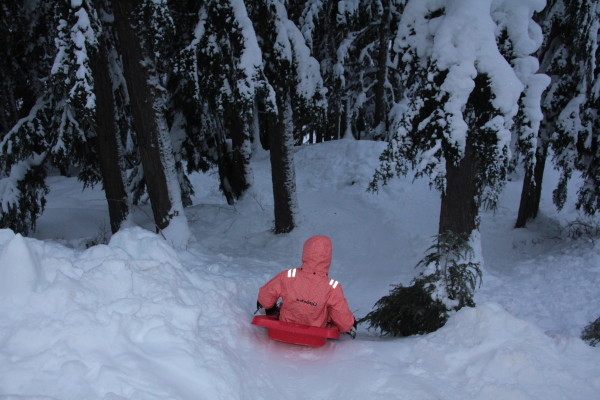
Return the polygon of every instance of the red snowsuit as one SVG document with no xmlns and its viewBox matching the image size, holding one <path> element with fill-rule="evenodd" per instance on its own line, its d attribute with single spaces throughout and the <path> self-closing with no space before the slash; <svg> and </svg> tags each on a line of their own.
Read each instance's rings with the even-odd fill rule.
<svg viewBox="0 0 600 400">
<path fill-rule="evenodd" d="M 353 327 L 355 320 L 346 300 L 339 282 L 327 276 L 332 257 L 332 247 L 331 240 L 325 236 L 313 236 L 306 241 L 303 248 L 302 261 L 302 267 L 283 271 L 277 275 L 259 289 L 258 301 L 264 308 L 268 309 L 274 306 L 279 297 L 283 298 L 279 320 L 312 326 L 325 327 L 329 321 L 336 325 L 340 332 L 348 332 Z"/>
</svg>

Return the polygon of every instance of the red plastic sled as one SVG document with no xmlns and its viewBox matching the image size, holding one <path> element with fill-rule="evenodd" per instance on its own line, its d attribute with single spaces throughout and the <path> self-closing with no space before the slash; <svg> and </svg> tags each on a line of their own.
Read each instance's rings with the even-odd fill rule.
<svg viewBox="0 0 600 400">
<path fill-rule="evenodd" d="M 322 328 L 281 321 L 275 316 L 260 315 L 253 318 L 252 323 L 254 325 L 265 327 L 268 329 L 268 335 L 270 339 L 293 344 L 315 347 L 320 347 L 324 345 L 327 339 L 336 339 L 340 337 L 339 331 L 336 327 L 328 328 Z"/>
</svg>

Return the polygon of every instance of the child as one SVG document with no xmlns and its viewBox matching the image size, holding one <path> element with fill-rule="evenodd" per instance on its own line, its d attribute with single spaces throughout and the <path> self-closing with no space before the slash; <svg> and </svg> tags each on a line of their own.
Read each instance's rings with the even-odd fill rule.
<svg viewBox="0 0 600 400">
<path fill-rule="evenodd" d="M 277 311 L 277 300 L 282 297 L 282 303 L 279 316 L 279 320 L 318 327 L 324 327 L 329 323 L 333 324 L 343 333 L 347 333 L 354 338 L 356 334 L 356 321 L 343 294 L 342 288 L 338 281 L 327 277 L 332 258 L 332 242 L 327 236 L 313 236 L 304 243 L 301 267 L 288 270 L 281 272 L 259 289 L 258 304 L 259 310 L 263 313 L 271 314 Z"/>
</svg>

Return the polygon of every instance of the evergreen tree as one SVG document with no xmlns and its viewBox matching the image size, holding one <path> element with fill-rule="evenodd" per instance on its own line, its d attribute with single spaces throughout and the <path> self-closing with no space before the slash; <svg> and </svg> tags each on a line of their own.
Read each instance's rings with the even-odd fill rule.
<svg viewBox="0 0 600 400">
<path fill-rule="evenodd" d="M 43 210 L 47 188 L 44 182 L 47 166 L 51 165 L 66 173 L 71 165 L 79 166 L 79 177 L 86 182 L 97 182 L 100 176 L 92 149 L 89 145 L 94 118 L 95 99 L 89 53 L 97 43 L 98 22 L 94 9 L 81 1 L 49 3 L 32 1 L 21 11 L 32 14 L 22 17 L 21 22 L 28 21 L 30 26 L 21 31 L 27 42 L 19 62 L 31 64 L 27 81 L 32 94 L 26 98 L 34 103 L 24 116 L 4 135 L 0 144 L 2 151 L 0 158 L 0 194 L 2 201 L 0 225 L 25 233 L 34 228 L 36 220 Z M 24 101 L 21 105 L 23 109 L 28 104 Z"/>
<path fill-rule="evenodd" d="M 320 0 L 311 1 L 296 1 L 289 5 L 290 17 L 296 23 L 313 55 L 319 62 L 324 86 L 327 88 L 327 114 L 321 126 L 315 126 L 295 133 L 295 140 L 297 144 L 306 141 L 311 143 L 340 138 L 345 134 L 346 117 L 344 99 L 344 75 L 339 73 L 339 66 L 337 52 L 347 33 L 348 25 L 340 22 L 346 13 L 344 10 L 345 2 L 340 2 L 340 8 L 337 2 L 331 2 Z"/>
<path fill-rule="evenodd" d="M 600 51 L 598 46 L 599 34 L 600 6 L 597 1 L 587 0 L 564 1 L 567 41 L 556 58 L 557 68 L 562 67 L 566 69 L 554 87 L 554 91 L 547 101 L 555 106 L 557 111 L 556 128 L 551 140 L 552 148 L 554 152 L 554 162 L 562 172 L 560 181 L 553 194 L 554 203 L 560 208 L 564 206 L 567 196 L 567 183 L 574 171 L 578 171 L 584 179 L 578 191 L 577 207 L 581 209 L 587 214 L 594 215 L 600 207 L 600 126 L 600 117 L 597 111 L 600 105 L 600 95 L 598 89 L 600 83 L 599 74 L 600 68 L 597 60 L 600 56 Z M 571 72 L 569 76 L 565 74 Z"/>
<path fill-rule="evenodd" d="M 410 1 L 405 8 L 394 45 L 395 52 L 402 55 L 398 60 L 406 92 L 407 108 L 394 118 L 397 122 L 392 139 L 381 157 L 382 164 L 376 173 L 371 186 L 372 191 L 396 174 L 406 175 L 411 170 L 415 177 L 429 176 L 431 184 L 442 192 L 439 232 L 451 231 L 458 234 L 469 234 L 478 227 L 478 214 L 480 206 L 494 207 L 504 182 L 510 159 L 511 128 L 518 106 L 518 100 L 524 91 L 529 97 L 541 93 L 540 87 L 545 80 L 535 75 L 537 60 L 529 55 L 540 45 L 542 38 L 540 29 L 531 19 L 533 12 L 541 7 L 538 1 L 528 1 L 517 7 L 509 0 L 490 3 L 486 2 Z"/>
<path fill-rule="evenodd" d="M 591 346 L 596 347 L 600 342 L 600 318 L 598 318 L 594 321 L 589 323 L 582 331 L 581 338 Z"/>
<path fill-rule="evenodd" d="M 553 194 L 553 200 L 559 209 L 563 207 L 567 198 L 567 185 L 574 171 L 580 171 L 585 181 L 579 190 L 577 206 L 592 216 L 600 204 L 598 171 L 598 136 L 597 132 L 598 118 L 594 110 L 598 108 L 598 93 L 594 88 L 598 81 L 598 68 L 596 62 L 598 55 L 598 30 L 597 23 L 600 11 L 596 1 L 570 0 L 552 0 L 538 17 L 546 35 L 545 40 L 540 50 L 541 70 L 551 76 L 551 83 L 542 100 L 543 119 L 538 137 L 529 136 L 519 142 L 518 150 L 524 155 L 525 175 L 520 207 L 516 227 L 524 227 L 528 219 L 536 217 L 539 206 L 544 167 L 549 145 L 554 153 L 553 162 L 562 172 L 558 185 Z"/>
<path fill-rule="evenodd" d="M 124 97 L 112 92 L 114 87 L 122 87 L 117 83 L 123 79 L 111 77 L 115 72 L 116 57 L 109 49 L 112 45 L 110 30 L 104 29 L 98 15 L 105 14 L 101 0 L 96 2 L 99 12 L 87 1 L 57 2 L 53 3 L 33 1 L 23 5 L 20 18 L 16 18 L 20 32 L 16 43 L 22 50 L 11 62 L 22 67 L 7 76 L 21 78 L 23 83 L 14 85 L 19 94 L 20 120 L 15 122 L 2 140 L 3 155 L 0 159 L 3 173 L 2 184 L 3 211 L 1 217 L 2 225 L 23 233 L 35 228 L 35 222 L 43 210 L 47 188 L 44 182 L 47 168 L 53 167 L 65 174 L 77 169 L 79 178 L 87 187 L 102 181 L 108 202 L 111 228 L 115 232 L 128 214 L 128 202 L 123 175 L 124 154 L 122 142 L 127 139 L 127 124 L 123 114 Z M 121 103 L 120 111 L 115 101 Z"/>
<path fill-rule="evenodd" d="M 437 236 L 433 245 L 428 249 L 428 253 L 416 266 L 422 270 L 408 288 L 401 285 L 395 286 L 388 295 L 381 298 L 375 305 L 375 309 L 359 320 L 359 323 L 367 322 L 369 326 L 380 330 L 384 335 L 401 336 L 430 333 L 440 328 L 446 323 L 450 312 L 459 310 L 464 307 L 475 307 L 474 298 L 475 290 L 482 279 L 482 274 L 478 263 L 472 261 L 474 257 L 474 252 L 467 238 L 463 235 L 457 235 L 451 232 L 447 232 Z"/>
<path fill-rule="evenodd" d="M 350 134 L 357 138 L 380 139 L 387 137 L 389 129 L 388 113 L 399 100 L 401 89 L 395 73 L 389 67 L 392 56 L 389 45 L 393 38 L 405 0 L 350 1 L 330 2 L 319 0 L 305 1 L 293 7 L 298 15 L 293 17 L 297 22 L 314 56 L 319 60 L 327 95 L 328 107 L 327 120 L 324 132 L 316 132 L 316 139 L 309 136 L 308 140 L 320 141 L 341 138 Z"/>
<path fill-rule="evenodd" d="M 198 17 L 193 36 L 182 52 L 181 69 L 183 73 L 179 83 L 185 92 L 193 94 L 195 110 L 181 103 L 182 115 L 188 123 L 196 124 L 195 132 L 190 132 L 185 148 L 190 159 L 189 167 L 198 169 L 204 167 L 206 161 L 217 163 L 221 182 L 221 189 L 230 204 L 240 197 L 251 181 L 248 170 L 253 132 L 256 102 L 267 93 L 261 54 L 250 18 L 243 2 L 209 0 L 204 2 L 197 13 Z"/>
<path fill-rule="evenodd" d="M 105 18 L 102 22 L 104 26 L 102 32 L 98 37 L 98 45 L 91 53 L 90 58 L 94 81 L 94 91 L 96 98 L 95 130 L 96 136 L 91 145 L 95 147 L 99 155 L 99 166 L 102 177 L 102 182 L 108 206 L 111 229 L 112 233 L 118 232 L 123 221 L 128 217 L 130 201 L 127 192 L 125 176 L 126 165 L 125 160 L 126 156 L 122 138 L 127 138 L 129 131 L 129 123 L 123 115 L 123 107 L 117 107 L 119 97 L 123 105 L 122 96 L 123 87 L 117 83 L 121 81 L 122 69 L 115 61 L 111 62 L 110 49 L 114 48 L 114 39 L 109 18 Z M 96 6 L 99 14 L 107 15 L 107 11 L 102 2 L 97 1 Z M 124 119 L 125 127 L 120 123 Z"/>
<path fill-rule="evenodd" d="M 169 131 L 166 119 L 165 67 L 161 44 L 172 25 L 166 1 L 144 1 L 128 0 L 113 3 L 116 32 L 131 104 L 131 110 L 144 174 L 144 178 L 154 216 L 155 225 L 175 246 L 182 246 L 186 244 L 190 234 L 183 208 L 181 193 Z M 140 28 L 139 20 L 142 16 L 147 24 Z"/>
<path fill-rule="evenodd" d="M 171 122 L 172 137 L 176 148 L 180 149 L 181 162 L 185 161 L 186 172 L 208 171 L 213 165 L 217 165 L 221 153 L 226 144 L 227 138 L 223 136 L 223 131 L 218 128 L 219 124 L 216 119 L 216 115 L 209 108 L 208 103 L 203 97 L 200 84 L 199 43 L 204 34 L 205 15 L 204 2 L 192 2 L 181 0 L 173 0 L 169 3 L 175 23 L 175 41 L 172 45 L 176 52 L 173 57 L 173 63 L 172 74 L 169 79 L 168 88 L 170 94 L 169 111 L 168 117 Z M 229 192 L 225 192 L 227 184 L 221 180 L 221 189 L 230 203 L 233 197 Z M 193 192 L 192 188 L 186 184 L 190 196 Z M 226 174 L 220 173 L 222 179 Z"/>
<path fill-rule="evenodd" d="M 262 53 L 265 74 L 269 84 L 266 100 L 261 106 L 263 112 L 261 121 L 262 129 L 267 132 L 269 140 L 275 211 L 275 233 L 283 233 L 291 231 L 295 227 L 294 212 L 296 205 L 295 178 L 292 149 L 294 142 L 294 131 L 304 127 L 309 130 L 322 124 L 326 108 L 325 93 L 318 63 L 311 55 L 304 38 L 296 25 L 289 19 L 283 3 L 278 0 L 261 0 L 252 4 L 251 13 Z"/>
<path fill-rule="evenodd" d="M 574 43 L 579 27 L 572 9 L 573 2 L 569 0 L 550 0 L 543 11 L 535 15 L 536 19 L 540 24 L 544 33 L 544 40 L 537 54 L 540 61 L 540 72 L 547 74 L 552 79 L 549 86 L 542 96 L 542 105 L 543 117 L 538 134 L 527 129 L 527 121 L 518 120 L 517 129 L 524 125 L 526 129 L 520 129 L 516 148 L 517 154 L 522 155 L 525 172 L 520 204 L 518 215 L 515 227 L 524 227 L 528 220 L 535 218 L 538 212 L 541 198 L 542 182 L 549 144 L 557 127 L 559 116 L 576 92 L 578 84 L 581 79 L 577 56 L 574 52 L 575 48 Z M 566 188 L 566 180 L 562 179 L 560 187 Z"/>
<path fill-rule="evenodd" d="M 39 55 L 42 39 L 39 46 L 31 45 L 34 30 L 41 26 L 39 9 L 31 13 L 23 12 L 23 4 L 16 2 L 3 2 L 0 6 L 0 36 L 5 39 L 0 51 L 0 74 L 2 78 L 0 85 L 0 140 L 4 143 L 9 132 L 19 119 L 25 117 L 38 95 L 44 90 L 36 84 L 35 74 L 41 66 L 35 64 L 27 65 L 25 58 L 44 57 Z M 35 220 L 44 208 L 44 196 L 48 189 L 43 183 L 44 172 L 37 169 L 31 171 L 25 166 L 24 174 L 17 171 L 12 172 L 12 163 L 6 161 L 5 151 L 12 150 L 3 146 L 0 156 L 0 227 L 11 227 L 17 231 L 25 233 L 35 226 Z M 29 208 L 30 203 L 35 209 Z"/>
<path fill-rule="evenodd" d="M 159 103 L 167 126 L 169 142 L 172 149 L 175 174 L 171 177 L 176 176 L 180 189 L 182 206 L 191 206 L 191 197 L 194 191 L 190 182 L 184 170 L 181 154 L 182 146 L 185 135 L 180 116 L 174 106 L 174 98 L 177 94 L 172 82 L 176 79 L 179 51 L 183 43 L 178 36 L 177 27 L 178 21 L 174 18 L 181 15 L 174 12 L 171 3 L 175 6 L 180 2 L 170 2 L 166 0 L 143 0 L 135 17 L 137 30 L 144 43 L 144 49 L 153 55 L 153 62 L 151 66 L 153 84 L 160 96 Z M 139 176 L 137 181 L 140 185 L 135 192 L 143 195 L 143 172 L 138 168 Z M 140 197 L 134 198 L 137 202 Z"/>
<path fill-rule="evenodd" d="M 22 62 L 27 48 L 27 38 L 30 36 L 25 28 L 28 24 L 25 13 L 21 12 L 22 8 L 18 2 L 14 1 L 0 4 L 0 34 L 4 41 L 3 45 L 0 49 L 0 72 L 3 78 L 0 82 L 0 137 L 7 133 L 23 115 L 23 111 L 28 109 L 31 105 L 33 94 L 28 86 L 27 66 Z"/>
</svg>

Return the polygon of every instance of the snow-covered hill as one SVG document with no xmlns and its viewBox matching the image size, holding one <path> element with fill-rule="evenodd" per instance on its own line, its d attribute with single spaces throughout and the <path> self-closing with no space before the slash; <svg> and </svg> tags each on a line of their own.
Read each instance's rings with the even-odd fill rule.
<svg viewBox="0 0 600 400">
<path fill-rule="evenodd" d="M 137 208 L 129 227 L 111 238 L 110 242 L 85 249 L 88 243 L 102 241 L 108 226 L 106 206 L 100 189 L 83 191 L 75 179 L 53 177 L 45 215 L 40 219 L 35 239 L 0 230 L 0 399 L 333 399 L 570 399 L 593 400 L 600 398 L 600 349 L 588 347 L 578 337 L 583 326 L 600 315 L 600 245 L 592 241 L 568 239 L 561 226 L 578 216 L 571 207 L 558 214 L 549 200 L 555 176 L 548 170 L 541 217 L 527 229 L 513 230 L 521 183 L 518 178 L 508 184 L 498 210 L 484 213 L 482 220 L 482 250 L 485 260 L 483 284 L 476 296 L 478 307 L 459 311 L 441 330 L 429 335 L 396 339 L 382 337 L 361 327 L 356 341 L 346 336 L 316 349 L 271 342 L 262 328 L 250 325 L 258 287 L 280 270 L 299 265 L 302 242 L 313 234 L 330 235 L 335 249 L 331 275 L 342 283 L 350 306 L 357 316 L 365 316 L 377 299 L 389 292 L 390 284 L 407 283 L 418 273 L 414 268 L 437 230 L 440 196 L 423 181 L 395 180 L 375 196 L 365 191 L 383 147 L 382 143 L 342 141 L 303 147 L 295 151 L 300 226 L 288 235 L 272 235 L 272 202 L 268 154 L 258 154 L 251 165 L 255 179 L 252 190 L 236 206 L 228 206 L 218 192 L 215 174 L 194 175 L 195 205 L 186 211 L 196 239 L 186 251 L 176 251 L 151 230 L 148 208 Z"/>
</svg>

